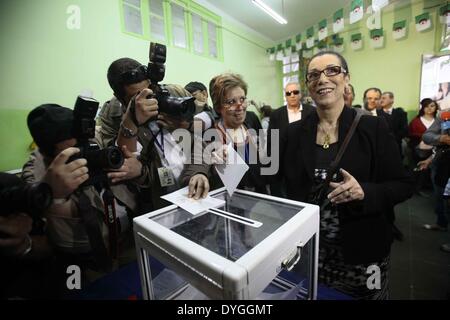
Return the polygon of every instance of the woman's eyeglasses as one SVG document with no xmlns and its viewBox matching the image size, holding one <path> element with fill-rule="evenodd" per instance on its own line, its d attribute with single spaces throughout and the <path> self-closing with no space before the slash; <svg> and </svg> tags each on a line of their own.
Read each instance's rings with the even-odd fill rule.
<svg viewBox="0 0 450 320">
<path fill-rule="evenodd" d="M 224 101 L 225 108 L 232 111 L 235 110 L 238 105 L 243 105 L 241 106 L 246 107 L 247 97 L 243 96 L 242 97 L 229 99 Z"/>
<path fill-rule="evenodd" d="M 285 95 L 288 96 L 294 95 L 298 95 L 300 92 L 299 90 L 292 90 L 294 91 L 289 91 L 285 92 Z"/>
<path fill-rule="evenodd" d="M 346 74 L 347 72 L 345 69 L 340 66 L 330 66 L 320 71 L 319 70 L 315 70 L 311 71 L 306 74 L 306 81 L 308 82 L 312 82 L 317 81 L 320 77 L 323 72 L 325 76 L 330 77 L 335 76 L 341 73 Z"/>
</svg>

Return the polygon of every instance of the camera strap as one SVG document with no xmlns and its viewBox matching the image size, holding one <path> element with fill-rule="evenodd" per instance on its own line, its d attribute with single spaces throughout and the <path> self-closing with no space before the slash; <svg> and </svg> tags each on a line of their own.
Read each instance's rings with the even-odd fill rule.
<svg viewBox="0 0 450 320">
<path fill-rule="evenodd" d="M 137 128 L 139 128 L 139 124 L 136 115 L 135 106 L 135 102 L 136 96 L 140 93 L 137 93 L 132 99 L 131 101 L 130 110 L 131 119 L 134 124 Z"/>
<path fill-rule="evenodd" d="M 118 247 L 117 243 L 118 239 L 118 230 L 117 219 L 114 196 L 112 192 L 109 188 L 105 188 L 104 192 L 102 197 L 104 205 L 104 215 L 105 221 L 108 227 L 109 247 L 109 254 L 112 259 L 116 259 L 118 255 Z"/>
<path fill-rule="evenodd" d="M 330 182 L 332 178 L 331 176 L 337 171 L 340 162 L 342 157 L 345 152 L 349 142 L 350 141 L 363 114 L 362 110 L 356 109 L 356 115 L 348 132 L 341 146 L 340 147 L 337 155 L 330 165 L 329 172 L 332 172 L 332 175 L 327 175 L 327 179 L 330 178 Z"/>
<path fill-rule="evenodd" d="M 79 197 L 78 211 L 83 220 L 89 240 L 92 249 L 93 257 L 98 268 L 106 271 L 110 271 L 112 267 L 112 262 L 108 254 L 102 235 L 97 213 L 93 206 L 92 206 L 89 198 L 84 192 L 80 192 Z"/>
</svg>

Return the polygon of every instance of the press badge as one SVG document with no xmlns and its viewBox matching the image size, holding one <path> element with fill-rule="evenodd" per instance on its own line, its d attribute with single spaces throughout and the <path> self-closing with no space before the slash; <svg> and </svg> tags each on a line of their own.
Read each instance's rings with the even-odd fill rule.
<svg viewBox="0 0 450 320">
<path fill-rule="evenodd" d="M 162 167 L 158 168 L 158 173 L 160 181 L 162 187 L 166 187 L 170 186 L 175 185 L 175 180 L 174 175 L 171 169 L 166 167 Z"/>
</svg>

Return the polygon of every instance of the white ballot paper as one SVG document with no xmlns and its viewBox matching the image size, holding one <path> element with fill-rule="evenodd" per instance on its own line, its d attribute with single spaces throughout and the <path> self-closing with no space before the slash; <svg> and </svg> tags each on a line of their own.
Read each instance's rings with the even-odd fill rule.
<svg viewBox="0 0 450 320">
<path fill-rule="evenodd" d="M 203 199 L 195 200 L 192 198 L 188 198 L 188 187 L 184 188 L 160 197 L 178 206 L 192 214 L 196 215 L 207 210 L 211 208 L 216 208 L 224 205 L 226 201 L 208 196 Z"/>
<path fill-rule="evenodd" d="M 233 148 L 232 144 L 229 144 L 227 150 L 227 160 L 226 164 L 218 164 L 214 166 L 227 191 L 230 196 L 231 197 L 240 182 L 247 171 L 248 171 L 249 167 L 238 153 Z"/>
</svg>

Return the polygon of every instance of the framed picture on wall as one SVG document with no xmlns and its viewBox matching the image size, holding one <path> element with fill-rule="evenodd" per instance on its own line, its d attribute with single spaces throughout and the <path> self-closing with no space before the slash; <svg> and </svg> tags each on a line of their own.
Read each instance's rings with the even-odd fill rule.
<svg viewBox="0 0 450 320">
<path fill-rule="evenodd" d="M 420 99 L 421 100 L 425 98 L 431 98 L 437 102 L 440 110 L 450 109 L 450 54 L 439 56 L 427 55 L 423 55 L 422 60 Z"/>
</svg>

